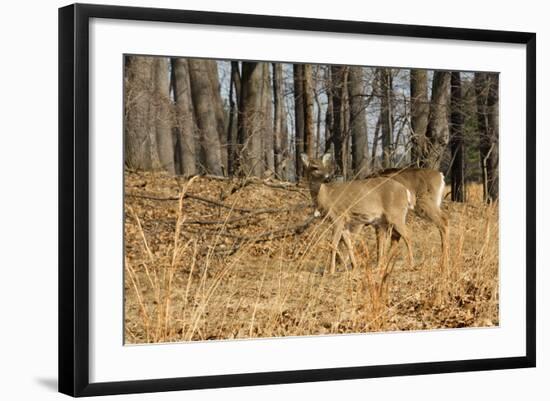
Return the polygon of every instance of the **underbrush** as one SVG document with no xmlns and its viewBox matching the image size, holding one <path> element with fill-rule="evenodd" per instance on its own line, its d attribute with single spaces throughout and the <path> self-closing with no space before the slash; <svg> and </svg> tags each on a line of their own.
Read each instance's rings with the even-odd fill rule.
<svg viewBox="0 0 550 401">
<path fill-rule="evenodd" d="M 436 227 L 412 214 L 408 218 L 415 259 L 414 266 L 407 265 L 403 243 L 388 269 L 387 277 L 376 267 L 374 230 L 366 226 L 356 238 L 359 268 L 351 270 L 340 264 L 336 274 L 329 274 L 331 223 L 313 216 L 307 188 L 288 183 L 260 180 L 231 180 L 203 177 L 186 180 L 153 173 L 125 173 L 125 338 L 127 343 L 142 343 L 309 335 L 492 326 L 499 325 L 498 232 L 498 205 L 483 204 L 481 185 L 468 185 L 468 202 L 463 204 L 444 200 L 443 209 L 450 221 L 449 266 L 441 266 L 440 238 Z"/>
</svg>

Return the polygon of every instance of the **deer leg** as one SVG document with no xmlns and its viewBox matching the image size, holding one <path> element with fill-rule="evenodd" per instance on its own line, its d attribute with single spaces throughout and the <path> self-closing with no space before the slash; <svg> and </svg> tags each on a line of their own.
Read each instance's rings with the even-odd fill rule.
<svg viewBox="0 0 550 401">
<path fill-rule="evenodd" d="M 348 253 L 351 260 L 351 262 L 353 269 L 357 269 L 357 262 L 355 256 L 355 252 L 353 242 L 350 236 L 350 230 L 346 229 L 342 231 L 342 236 L 346 245 L 348 249 Z"/>
<path fill-rule="evenodd" d="M 439 231 L 441 239 L 441 263 L 444 268 L 447 266 L 448 262 L 449 237 L 448 222 L 447 218 L 438 207 L 436 202 L 422 197 L 419 202 L 417 199 L 417 205 L 428 220 L 435 224 Z"/>
<path fill-rule="evenodd" d="M 332 241 L 331 265 L 331 274 L 334 274 L 336 270 L 336 254 L 338 250 L 338 246 L 342 237 L 342 233 L 343 231 L 344 225 L 342 221 L 337 221 L 334 226 Z"/>
<path fill-rule="evenodd" d="M 385 252 L 386 240 L 386 233 L 387 227 L 383 226 L 375 226 L 377 241 L 377 266 L 379 267 L 383 261 L 384 256 Z"/>
<path fill-rule="evenodd" d="M 348 252 L 345 254 L 345 258 L 343 258 L 343 262 L 346 267 L 348 266 L 348 260 L 353 257 L 353 260 L 351 260 L 352 266 L 354 267 L 358 266 L 357 261 L 355 249 L 356 235 L 361 231 L 362 227 L 361 225 L 352 225 L 350 229 L 345 229 L 342 234 L 344 241 L 348 249 Z M 367 248 L 365 247 L 364 251 L 367 259 L 367 261 L 369 257 L 369 253 Z M 349 238 L 349 243 L 350 244 L 346 243 Z M 348 236 L 346 238 L 343 236 Z M 351 248 L 351 253 L 349 252 Z"/>
<path fill-rule="evenodd" d="M 412 268 L 414 264 L 414 260 L 412 248 L 409 237 L 407 228 L 404 224 L 400 225 L 394 226 L 394 229 L 392 233 L 392 246 L 397 244 L 401 238 L 402 238 L 407 248 L 407 255 L 409 267 Z"/>
<path fill-rule="evenodd" d="M 449 258 L 449 239 L 448 222 L 447 218 L 442 216 L 443 218 L 443 225 L 440 229 L 440 234 L 442 242 L 442 264 L 443 268 L 446 268 L 448 264 Z"/>
<path fill-rule="evenodd" d="M 393 268 L 392 261 L 395 256 L 397 249 L 397 245 L 401 236 L 398 231 L 394 229 L 393 225 L 387 225 L 389 226 L 380 229 L 386 234 L 387 231 L 389 231 L 391 238 L 391 245 L 386 257 L 381 265 L 379 263 L 378 269 L 380 272 L 380 277 L 378 287 L 378 296 L 381 297 L 385 292 L 385 283 Z"/>
<path fill-rule="evenodd" d="M 395 256 L 394 255 L 393 251 L 397 249 L 398 242 L 402 237 L 407 248 L 408 254 L 407 253 L 409 266 L 412 267 L 413 265 L 413 254 L 408 232 L 408 229 L 406 224 L 407 208 L 404 208 L 401 213 L 397 212 L 391 214 L 387 216 L 392 228 L 391 237 L 391 245 L 390 249 L 391 257 Z"/>
<path fill-rule="evenodd" d="M 388 265 L 392 260 L 395 256 L 397 250 L 397 246 L 401 237 L 401 235 L 398 230 L 397 230 L 393 227 L 390 228 L 390 233 L 391 239 L 390 248 L 388 252 L 388 257 L 387 261 L 385 261 Z"/>
</svg>

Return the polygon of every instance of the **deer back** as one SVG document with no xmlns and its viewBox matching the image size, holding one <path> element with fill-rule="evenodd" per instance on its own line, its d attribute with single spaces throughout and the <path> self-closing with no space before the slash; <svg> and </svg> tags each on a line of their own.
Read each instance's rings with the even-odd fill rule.
<svg viewBox="0 0 550 401">
<path fill-rule="evenodd" d="M 387 169 L 378 173 L 377 176 L 391 177 L 394 180 L 399 182 L 412 192 L 416 198 L 428 198 L 434 200 L 439 208 L 443 194 L 445 183 L 443 174 L 437 170 L 432 169 L 412 168 L 396 169 Z"/>
<path fill-rule="evenodd" d="M 321 184 L 317 198 L 317 206 L 333 219 L 342 218 L 348 223 L 372 224 L 381 221 L 391 220 L 392 216 L 400 215 L 413 207 L 414 203 L 412 195 L 405 186 L 398 182 L 384 177 L 373 178 L 342 183 Z"/>
</svg>

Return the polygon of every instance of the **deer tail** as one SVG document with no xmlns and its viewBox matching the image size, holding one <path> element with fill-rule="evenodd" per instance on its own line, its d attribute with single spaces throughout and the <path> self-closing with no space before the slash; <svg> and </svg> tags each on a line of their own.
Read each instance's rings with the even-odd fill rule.
<svg viewBox="0 0 550 401">
<path fill-rule="evenodd" d="M 416 202 L 416 198 L 415 196 L 410 190 L 406 189 L 408 206 L 409 209 L 412 210 L 414 209 Z"/>
</svg>

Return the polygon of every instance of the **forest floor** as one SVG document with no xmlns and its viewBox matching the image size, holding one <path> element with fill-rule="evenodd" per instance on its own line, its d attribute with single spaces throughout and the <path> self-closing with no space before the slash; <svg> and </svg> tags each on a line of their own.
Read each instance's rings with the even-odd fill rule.
<svg viewBox="0 0 550 401">
<path fill-rule="evenodd" d="M 127 173 L 125 180 L 125 343 L 143 343 L 371 332 L 495 326 L 499 324 L 499 276 L 498 205 L 483 204 L 481 185 L 473 184 L 467 186 L 468 203 L 454 203 L 445 198 L 442 207 L 449 218 L 450 232 L 449 264 L 444 268 L 441 264 L 440 238 L 436 227 L 410 212 L 408 219 L 415 259 L 412 267 L 406 261 L 405 246 L 401 243 L 396 257 L 390 265 L 391 272 L 383 284 L 381 269 L 376 268 L 376 242 L 373 228 L 365 227 L 356 239 L 360 269 L 351 269 L 339 264 L 336 274 L 329 274 L 331 224 L 321 218 L 315 218 L 306 186 L 267 180 L 228 180 L 204 177 L 187 180 L 158 173 Z"/>
</svg>

